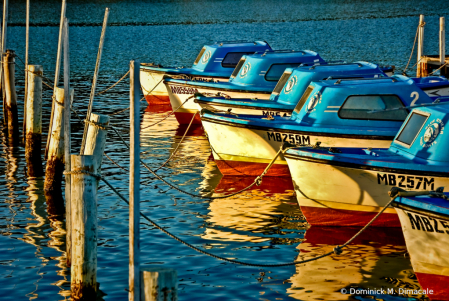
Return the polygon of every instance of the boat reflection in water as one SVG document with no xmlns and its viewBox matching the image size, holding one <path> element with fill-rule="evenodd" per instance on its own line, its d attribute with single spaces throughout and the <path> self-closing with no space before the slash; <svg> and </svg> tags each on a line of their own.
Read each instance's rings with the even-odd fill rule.
<svg viewBox="0 0 449 301">
<path fill-rule="evenodd" d="M 302 216 L 295 202 L 291 180 L 272 178 L 264 180 L 260 186 L 255 186 L 237 195 L 221 199 L 212 199 L 209 205 L 209 212 L 205 220 L 207 227 L 201 237 L 208 240 L 249 242 L 257 243 L 276 239 L 276 243 L 296 243 L 302 240 L 302 235 L 295 235 L 295 238 L 288 238 L 276 235 L 279 231 L 304 230 L 304 223 L 292 222 Z M 214 196 L 221 196 L 234 193 L 247 187 L 255 180 L 250 177 L 222 177 L 214 190 Z M 208 164 L 214 167 L 217 173 L 219 171 L 214 162 Z"/>
<path fill-rule="evenodd" d="M 319 260 L 296 266 L 296 273 L 289 280 L 293 285 L 286 291 L 290 296 L 302 300 L 354 300 L 354 295 L 350 295 L 350 290 L 384 289 L 387 294 L 363 294 L 364 297 L 377 300 L 398 300 L 397 297 L 420 298 L 427 300 L 424 295 L 413 295 L 404 293 L 403 290 L 420 290 L 421 288 L 415 276 L 408 256 L 404 256 L 406 252 L 405 242 L 400 228 L 377 228 L 371 227 L 366 230 L 343 250 L 342 254 L 338 255 L 334 254 Z M 333 250 L 336 245 L 342 245 L 356 234 L 362 228 L 356 227 L 324 227 L 312 226 L 306 231 L 305 240 L 297 247 L 300 252 L 296 260 L 303 260 L 315 257 Z M 388 289 L 392 290 L 399 295 L 395 297 L 388 294 Z M 346 290 L 345 295 L 341 292 Z"/>
</svg>

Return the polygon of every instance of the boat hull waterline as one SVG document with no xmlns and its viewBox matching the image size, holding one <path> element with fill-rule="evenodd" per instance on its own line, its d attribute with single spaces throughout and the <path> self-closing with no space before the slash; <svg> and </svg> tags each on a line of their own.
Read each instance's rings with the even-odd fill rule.
<svg viewBox="0 0 449 301">
<path fill-rule="evenodd" d="M 363 137 L 355 135 L 351 137 L 337 136 L 333 137 L 315 133 L 292 131 L 279 132 L 268 128 L 258 129 L 246 127 L 240 127 L 219 123 L 208 118 L 202 117 L 202 124 L 208 136 L 215 162 L 223 175 L 244 176 L 259 176 L 273 159 L 284 142 L 295 144 L 315 144 L 320 141 L 322 146 L 343 147 L 343 146 L 360 147 L 387 148 L 390 144 L 393 137 L 386 137 L 369 139 L 368 137 Z M 282 154 L 280 155 L 265 176 L 275 176 L 290 177 L 290 171 Z"/>
<path fill-rule="evenodd" d="M 334 165 L 330 162 L 322 162 L 305 157 L 298 157 L 287 153 L 286 158 L 290 169 L 298 203 L 309 224 L 319 226 L 364 226 L 389 202 L 388 191 L 395 186 L 410 190 L 432 190 L 438 187 L 449 185 L 449 178 L 442 175 L 420 174 L 416 172 L 399 171 L 384 169 L 370 169 L 366 165 L 363 169 L 345 166 Z M 401 227 L 400 223 L 394 208 L 387 208 L 372 225 L 379 227 Z"/>
</svg>

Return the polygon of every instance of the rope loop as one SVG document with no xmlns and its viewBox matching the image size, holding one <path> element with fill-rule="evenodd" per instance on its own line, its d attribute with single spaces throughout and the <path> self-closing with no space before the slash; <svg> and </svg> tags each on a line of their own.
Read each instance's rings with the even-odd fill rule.
<svg viewBox="0 0 449 301">
<path fill-rule="evenodd" d="M 82 174 L 91 176 L 97 179 L 98 180 L 102 179 L 102 178 L 101 174 L 97 174 L 89 172 L 90 171 L 82 170 L 75 170 L 71 171 L 64 171 L 63 174 L 66 175 L 78 175 Z"/>
<path fill-rule="evenodd" d="M 96 122 L 87 120 L 88 119 L 84 119 L 84 122 L 99 128 L 103 130 L 107 130 L 111 128 L 110 126 L 106 126 Z"/>
<path fill-rule="evenodd" d="M 334 254 L 339 255 L 342 253 L 342 247 L 340 246 L 336 246 L 335 248 L 334 246 L 333 252 L 334 250 Z"/>
</svg>

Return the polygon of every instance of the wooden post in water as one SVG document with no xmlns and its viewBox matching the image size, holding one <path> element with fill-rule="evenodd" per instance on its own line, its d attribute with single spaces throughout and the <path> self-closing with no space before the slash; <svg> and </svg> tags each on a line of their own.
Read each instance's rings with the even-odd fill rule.
<svg viewBox="0 0 449 301">
<path fill-rule="evenodd" d="M 177 288 L 178 290 L 177 271 L 171 268 L 155 267 L 141 268 L 140 276 L 141 278 L 141 288 L 140 301 L 177 301 L 178 299 Z"/>
<path fill-rule="evenodd" d="M 140 287 L 140 211 L 140 111 L 139 106 L 140 92 L 140 80 L 139 75 L 140 69 L 140 65 L 138 61 L 131 61 L 130 64 L 130 162 L 129 205 L 129 293 L 129 301 L 139 301 Z"/>
<path fill-rule="evenodd" d="M 424 70 L 426 70 L 426 66 L 421 62 L 421 59 L 423 55 L 424 32 L 424 15 L 420 15 L 419 23 L 418 36 L 417 57 L 417 77 L 423 77 L 424 75 Z"/>
<path fill-rule="evenodd" d="M 45 152 L 45 157 L 48 158 L 48 154 L 50 143 L 52 136 L 51 132 L 53 128 L 54 112 L 56 108 L 56 104 L 55 103 L 58 86 L 59 80 L 60 67 L 61 59 L 63 32 L 64 21 L 66 12 L 66 0 L 62 0 L 62 4 L 60 22 L 59 36 L 58 43 L 58 47 L 56 63 L 55 75 L 54 86 L 52 106 L 50 121 L 49 131 L 47 139 L 46 147 Z"/>
<path fill-rule="evenodd" d="M 68 99 L 64 103 L 64 153 L 65 171 L 71 171 L 71 160 L 70 156 L 71 148 L 71 101 L 73 92 L 70 88 L 70 67 L 69 44 L 69 26 L 67 18 L 64 18 L 64 40 L 63 38 L 64 46 L 64 99 Z M 66 212 L 66 263 L 69 268 L 71 265 L 71 192 L 71 175 L 65 175 L 65 198 L 66 204 L 65 208 Z"/>
<path fill-rule="evenodd" d="M 0 55 L 3 63 L 3 53 L 5 52 L 7 40 L 7 33 L 8 11 L 8 0 L 3 0 L 3 19 L 2 34 L 1 51 Z M 7 124 L 6 101 L 5 92 L 4 71 L 3 64 L 0 64 L 0 83 L 3 101 L 3 120 L 5 127 Z"/>
<path fill-rule="evenodd" d="M 71 296 L 72 300 L 96 300 L 97 283 L 96 279 L 97 269 L 97 184 L 98 180 L 94 176 L 78 172 L 97 173 L 94 162 L 93 156 L 77 155 L 71 155 L 72 171 L 76 173 L 71 175 L 72 183 L 71 190 L 72 254 L 71 277 Z"/>
<path fill-rule="evenodd" d="M 6 99 L 6 116 L 8 132 L 8 139 L 12 145 L 18 145 L 19 141 L 19 125 L 18 121 L 17 100 L 17 96 L 15 86 L 15 52 L 12 50 L 7 50 L 3 60 L 4 70 L 4 75 Z"/>
<path fill-rule="evenodd" d="M 26 38 L 25 59 L 25 79 L 24 108 L 23 129 L 24 136 L 23 139 L 26 140 L 26 134 L 27 108 L 28 86 L 28 65 L 29 43 L 29 22 L 30 4 L 30 0 L 27 0 L 26 5 Z"/>
<path fill-rule="evenodd" d="M 92 113 L 87 133 L 86 144 L 84 151 L 84 155 L 93 155 L 94 159 L 94 163 L 97 170 L 100 171 L 103 156 L 106 142 L 107 130 L 109 123 L 110 117 L 106 115 L 98 115 Z"/>
<path fill-rule="evenodd" d="M 25 155 L 27 163 L 28 176 L 35 177 L 42 176 L 43 172 L 41 155 L 42 129 L 42 83 L 43 67 L 39 65 L 28 65 L 27 72 L 26 71 L 28 86 L 28 93 L 25 98 L 26 99 L 27 113 L 24 117 L 26 127 L 25 130 Z"/>
<path fill-rule="evenodd" d="M 70 100 L 64 99 L 64 89 L 56 88 L 56 97 L 54 101 L 55 105 L 54 109 L 52 128 L 50 132 L 51 134 L 51 142 L 49 146 L 46 169 L 45 177 L 44 190 L 53 194 L 63 195 L 61 186 L 64 167 L 63 159 L 64 153 L 63 127 L 64 107 L 65 101 L 70 102 Z"/>
<path fill-rule="evenodd" d="M 94 76 L 91 91 L 88 109 L 86 116 L 86 120 L 90 120 L 90 116 L 92 112 L 93 104 L 98 76 L 102 54 L 103 47 L 105 38 L 107 23 L 108 22 L 109 8 L 106 8 L 104 18 L 101 35 L 100 39 L 99 50 L 98 48 L 97 58 Z M 82 141 L 80 150 L 80 154 L 83 154 L 86 142 L 87 128 L 88 130 L 88 124 L 86 124 L 84 129 Z"/>
<path fill-rule="evenodd" d="M 440 17 L 440 22 L 439 41 L 439 48 L 440 64 L 444 66 L 446 58 L 445 53 L 445 19 L 444 17 Z M 447 76 L 447 71 L 446 73 L 447 67 L 448 66 L 446 66 L 441 69 L 440 70 L 440 75 L 443 76 Z"/>
</svg>

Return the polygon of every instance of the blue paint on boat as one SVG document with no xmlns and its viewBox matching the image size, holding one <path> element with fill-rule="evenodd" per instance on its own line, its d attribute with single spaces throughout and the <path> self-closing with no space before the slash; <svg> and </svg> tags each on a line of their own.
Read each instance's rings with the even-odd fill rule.
<svg viewBox="0 0 449 301">
<path fill-rule="evenodd" d="M 317 81 L 310 84 L 296 106 L 291 117 L 274 117 L 268 118 L 251 115 L 233 115 L 222 113 L 214 113 L 206 110 L 202 110 L 202 117 L 212 122 L 226 123 L 231 126 L 248 127 L 269 131 L 284 130 L 314 134 L 329 135 L 327 134 L 337 135 L 373 137 L 383 137 L 391 139 L 395 136 L 408 114 L 407 109 L 388 112 L 370 112 L 376 110 L 389 109 L 434 102 L 435 101 L 415 85 L 413 80 L 403 76 L 395 76 L 390 78 L 335 80 Z M 449 98 L 442 98 L 446 102 Z"/>
<path fill-rule="evenodd" d="M 449 147 L 449 139 L 446 139 L 445 126 L 449 121 L 449 97 L 447 97 L 445 103 L 430 107 L 421 107 L 413 109 L 399 130 L 389 149 L 340 148 L 331 150 L 327 148 L 320 148 L 300 147 L 287 150 L 287 155 L 298 156 L 304 158 L 312 158 L 333 165 L 351 167 L 362 169 L 368 169 L 381 170 L 386 172 L 390 172 L 394 171 L 402 173 L 440 176 L 447 177 L 449 174 L 449 152 L 446 151 Z M 372 129 L 374 133 L 378 129 Z"/>
<path fill-rule="evenodd" d="M 267 51 L 250 55 L 243 55 L 230 77 L 229 82 L 207 82 L 191 80 L 184 80 L 168 78 L 163 82 L 167 83 L 182 84 L 194 87 L 199 86 L 224 91 L 228 90 L 239 91 L 258 91 L 267 93 L 271 93 L 285 70 L 287 68 L 297 67 L 302 64 L 307 63 L 311 64 L 320 63 L 325 63 L 318 53 L 308 50 L 303 50 L 299 51 Z"/>
<path fill-rule="evenodd" d="M 405 205 L 405 206 L 418 209 L 422 214 L 426 212 L 420 211 L 423 210 L 427 212 L 439 214 L 445 216 L 449 219 L 449 201 L 443 198 L 439 197 L 428 196 L 403 197 L 397 197 L 394 201 L 394 206 L 401 205 Z M 445 193 L 446 197 L 449 197 L 449 193 Z"/>
<path fill-rule="evenodd" d="M 259 52 L 272 51 L 270 46 L 266 41 L 243 42 L 244 41 L 228 42 L 225 41 L 221 42 L 216 42 L 210 45 L 205 45 L 201 50 L 191 68 L 154 66 L 142 65 L 140 69 L 162 72 L 173 75 L 178 74 L 184 74 L 196 76 L 225 77 L 229 77 L 242 56 Z"/>
</svg>

